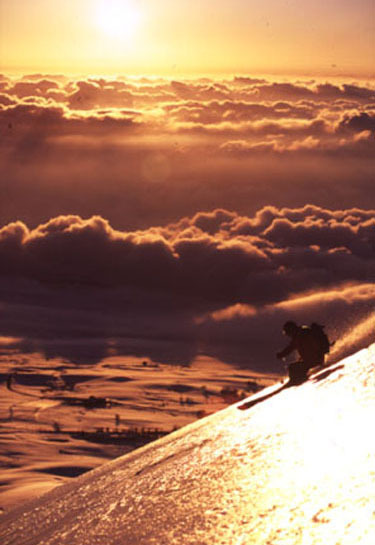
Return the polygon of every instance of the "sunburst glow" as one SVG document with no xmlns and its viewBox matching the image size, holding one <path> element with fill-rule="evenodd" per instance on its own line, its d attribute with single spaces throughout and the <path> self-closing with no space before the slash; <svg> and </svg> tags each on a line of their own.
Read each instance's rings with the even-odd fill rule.
<svg viewBox="0 0 375 545">
<path fill-rule="evenodd" d="M 96 4 L 95 17 L 95 21 L 97 28 L 103 32 L 108 37 L 126 41 L 133 38 L 139 28 L 141 21 L 141 13 L 139 8 L 136 3 L 128 0 L 101 0 Z"/>
</svg>

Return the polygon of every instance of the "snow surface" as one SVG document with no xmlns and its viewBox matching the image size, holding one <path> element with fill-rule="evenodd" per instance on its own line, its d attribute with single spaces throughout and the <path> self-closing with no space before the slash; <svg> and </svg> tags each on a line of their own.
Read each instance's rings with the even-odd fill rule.
<svg viewBox="0 0 375 545">
<path fill-rule="evenodd" d="M 312 376 L 306 384 L 285 389 L 262 401 L 263 397 L 278 390 L 276 385 L 250 398 L 259 401 L 243 411 L 238 409 L 242 402 L 201 420 L 149 445 L 91 471 L 0 518 L 0 541 L 2 545 L 147 545 L 246 545 L 278 544 L 371 545 L 375 542 L 375 435 L 372 428 L 375 411 L 375 344 Z"/>
<path fill-rule="evenodd" d="M 257 373 L 250 369 L 241 369 L 201 354 L 197 355 L 188 366 L 147 360 L 142 357 L 110 355 L 102 358 L 99 362 L 85 365 L 66 362 L 60 357 L 49 359 L 37 352 L 27 354 L 3 350 L 8 340 L 0 337 L 0 516 L 58 486 L 78 475 L 134 450 L 137 445 L 149 443 L 148 431 L 160 431 L 162 436 L 173 429 L 179 429 L 205 415 L 211 414 L 242 398 L 242 394 L 251 387 L 270 385 L 281 377 Z M 112 436 L 113 442 L 101 441 L 95 434 L 107 429 Z M 86 404 L 89 399 L 99 396 L 99 400 L 108 400 L 105 407 Z M 121 437 L 116 443 L 116 435 Z M 130 437 L 125 437 L 130 430 Z"/>
</svg>

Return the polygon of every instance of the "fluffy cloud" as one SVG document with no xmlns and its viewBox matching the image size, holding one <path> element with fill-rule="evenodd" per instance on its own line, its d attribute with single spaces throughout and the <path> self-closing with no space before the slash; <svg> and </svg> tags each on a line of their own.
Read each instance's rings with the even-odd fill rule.
<svg viewBox="0 0 375 545">
<path fill-rule="evenodd" d="M 2 306 L 4 335 L 37 338 L 103 337 L 97 357 L 104 355 L 108 338 L 134 338 L 160 338 L 184 344 L 182 360 L 187 362 L 200 349 L 229 361 L 272 368 L 267 352 L 283 342 L 279 332 L 283 319 L 291 315 L 300 321 L 326 321 L 334 338 L 355 330 L 359 345 L 368 339 L 368 316 L 374 300 L 371 284 L 375 271 L 375 196 L 373 178 L 375 96 L 372 84 L 354 82 L 279 82 L 256 78 L 170 80 L 161 78 L 75 79 L 34 74 L 20 78 L 0 77 L 0 218 L 0 299 Z M 335 345 L 344 353 L 350 342 Z M 45 350 L 52 355 L 53 349 L 45 344 Z M 150 346 L 150 356 L 159 352 Z"/>
<path fill-rule="evenodd" d="M 77 216 L 60 216 L 30 231 L 22 222 L 11 223 L 0 230 L 1 273 L 27 277 L 50 283 L 77 283 L 110 286 L 134 286 L 146 290 L 162 289 L 179 295 L 188 293 L 195 300 L 212 307 L 233 301 L 252 304 L 266 302 L 287 297 L 296 289 L 300 291 L 324 285 L 328 286 L 371 278 L 375 272 L 375 212 L 357 210 L 331 211 L 307 205 L 302 209 L 286 209 L 264 208 L 252 219 L 224 210 L 201 213 L 164 227 L 132 232 L 115 231 L 107 221 L 99 216 L 84 220 Z"/>
<path fill-rule="evenodd" d="M 341 128 L 347 129 L 358 132 L 369 131 L 375 131 L 375 113 L 371 115 L 365 112 L 355 115 L 349 116 L 345 116 L 344 120 L 340 124 Z"/>
<path fill-rule="evenodd" d="M 84 109 L 120 107 L 118 108 L 128 108 L 133 106 L 133 95 L 126 87 L 125 82 L 106 82 L 101 80 L 97 81 L 88 80 L 90 81 L 78 81 L 76 84 L 77 90 L 67 96 L 70 108 L 79 110 Z"/>
<path fill-rule="evenodd" d="M 96 336 L 100 330 L 109 337 L 156 335 L 172 339 L 188 338 L 195 345 L 201 344 L 207 351 L 230 361 L 244 362 L 249 342 L 252 346 L 251 366 L 256 358 L 266 367 L 264 349 L 268 334 L 272 337 L 267 350 L 280 342 L 279 329 L 288 316 L 298 320 L 327 322 L 332 337 L 349 330 L 348 324 L 367 319 L 375 301 L 374 287 L 370 282 L 375 274 L 375 210 L 332 210 L 309 205 L 299 209 L 266 207 L 250 218 L 222 209 L 199 213 L 165 226 L 136 231 L 114 230 L 107 221 L 98 216 L 85 220 L 77 216 L 59 216 L 31 230 L 21 222 L 10 223 L 0 230 L 0 276 L 3 286 L 0 299 L 8 305 L 7 336 L 20 336 L 25 327 L 29 335 L 36 334 L 35 327 L 41 336 L 81 335 Z M 35 314 L 36 298 L 38 312 L 26 327 L 12 303 L 16 299 L 25 316 Z M 340 340 L 336 352 L 341 355 L 349 348 Z M 356 341 L 359 346 L 368 338 L 367 333 Z"/>
<path fill-rule="evenodd" d="M 335 207 L 338 200 L 346 208 L 354 202 L 360 206 L 375 206 L 373 189 L 374 119 L 375 101 L 373 88 L 365 83 L 273 82 L 256 78 L 173 80 L 158 78 L 100 78 L 72 79 L 62 76 L 34 75 L 16 79 L 4 76 L 0 82 L 0 214 L 5 222 L 21 219 L 32 226 L 47 221 L 49 217 L 72 213 L 87 217 L 99 213 L 121 228 L 145 227 L 178 220 L 181 216 L 194 214 L 197 210 L 228 207 L 243 214 L 250 213 L 267 204 L 298 206 L 311 202 L 324 207 Z"/>
<path fill-rule="evenodd" d="M 96 112 L 104 110 L 120 119 L 130 109 L 148 115 L 152 112 L 159 128 L 168 134 L 180 123 L 199 127 L 228 124 L 240 130 L 244 123 L 262 122 L 262 128 L 254 131 L 272 135 L 286 127 L 294 120 L 311 122 L 311 131 L 315 130 L 315 123 L 326 123 L 333 127 L 341 121 L 355 127 L 361 126 L 363 130 L 373 130 L 373 124 L 367 120 L 375 106 L 375 91 L 369 87 L 344 83 L 340 86 L 330 84 L 269 82 L 248 78 L 236 78 L 232 81 L 198 80 L 175 81 L 142 79 L 101 79 L 71 80 L 48 77 L 32 77 L 28 79 L 14 80 L 6 79 L 2 84 L 3 110 L 15 101 L 19 104 L 31 104 L 64 108 L 64 117 L 87 118 L 87 111 Z M 24 116 L 30 115 L 25 109 Z M 273 123 L 280 119 L 279 125 Z M 351 122 L 345 121 L 352 118 Z"/>
<path fill-rule="evenodd" d="M 39 79 L 35 81 L 17 81 L 12 84 L 8 86 L 8 92 L 10 95 L 14 95 L 20 98 L 35 96 L 41 96 L 43 97 L 48 96 L 48 92 L 53 89 L 58 89 L 59 87 L 57 82 L 49 79 Z"/>
</svg>

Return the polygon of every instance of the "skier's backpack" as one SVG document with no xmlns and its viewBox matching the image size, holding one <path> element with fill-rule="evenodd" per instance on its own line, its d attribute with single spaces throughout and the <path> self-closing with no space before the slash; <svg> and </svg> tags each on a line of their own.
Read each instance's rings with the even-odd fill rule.
<svg viewBox="0 0 375 545">
<path fill-rule="evenodd" d="M 329 353 L 331 345 L 327 335 L 324 330 L 324 326 L 318 324 L 314 322 L 310 326 L 310 328 L 312 332 L 317 345 L 323 354 L 325 354 Z"/>
</svg>

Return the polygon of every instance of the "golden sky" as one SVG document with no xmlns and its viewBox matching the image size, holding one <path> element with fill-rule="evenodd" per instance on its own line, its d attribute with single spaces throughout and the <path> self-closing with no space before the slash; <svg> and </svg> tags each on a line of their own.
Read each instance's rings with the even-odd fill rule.
<svg viewBox="0 0 375 545">
<path fill-rule="evenodd" d="M 186 75 L 252 72 L 368 76 L 374 71 L 374 0 L 317 0 L 313 1 L 301 0 L 226 0 L 78 0 L 0 0 L 0 69 L 5 72 L 55 72 L 112 74 L 116 73 Z"/>
</svg>

